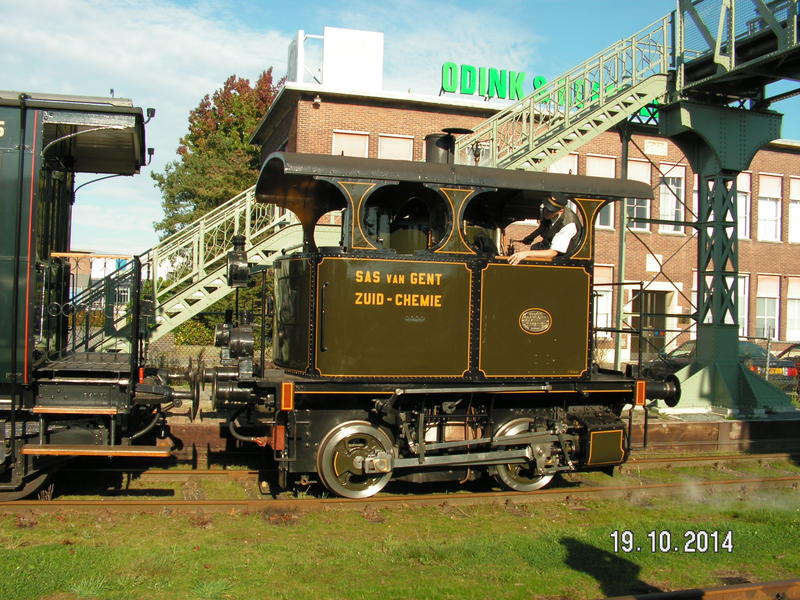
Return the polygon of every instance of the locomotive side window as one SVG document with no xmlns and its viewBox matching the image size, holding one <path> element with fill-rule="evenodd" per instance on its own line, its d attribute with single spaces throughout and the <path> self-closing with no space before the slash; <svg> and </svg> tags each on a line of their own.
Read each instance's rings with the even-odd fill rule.
<svg viewBox="0 0 800 600">
<path fill-rule="evenodd" d="M 393 250 L 400 254 L 411 254 L 436 247 L 445 237 L 449 220 L 449 214 L 444 200 L 432 190 L 422 186 L 401 184 L 383 187 L 371 195 L 362 211 L 362 228 L 369 241 L 379 249 Z"/>
</svg>

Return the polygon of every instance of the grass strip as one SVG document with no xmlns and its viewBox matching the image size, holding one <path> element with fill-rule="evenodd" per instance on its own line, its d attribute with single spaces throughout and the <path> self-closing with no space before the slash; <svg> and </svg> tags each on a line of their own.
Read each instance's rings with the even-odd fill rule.
<svg viewBox="0 0 800 600">
<path fill-rule="evenodd" d="M 796 490 L 779 490 L 739 497 L 650 498 L 637 504 L 609 501 L 467 506 L 403 507 L 364 513 L 342 511 L 301 515 L 268 512 L 253 514 L 122 514 L 109 510 L 93 515 L 75 513 L 33 516 L 0 515 L 0 597 L 7 600 L 144 599 L 167 596 L 174 599 L 431 598 L 507 598 L 578 599 L 793 577 L 800 573 L 800 520 Z M 706 552 L 685 553 L 685 531 L 719 532 L 718 543 L 729 530 L 733 550 L 711 546 Z M 613 532 L 629 532 L 635 541 L 630 553 L 614 547 Z M 668 534 L 669 548 L 657 545 Z"/>
</svg>

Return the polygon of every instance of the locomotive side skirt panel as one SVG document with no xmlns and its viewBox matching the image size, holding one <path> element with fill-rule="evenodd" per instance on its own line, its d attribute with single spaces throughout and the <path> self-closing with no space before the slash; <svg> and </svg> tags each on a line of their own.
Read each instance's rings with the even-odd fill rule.
<svg viewBox="0 0 800 600">
<path fill-rule="evenodd" d="M 322 376 L 343 377 L 460 377 L 469 370 L 471 273 L 464 263 L 405 260 L 325 257 L 320 263 L 317 281 L 317 295 L 316 366 Z"/>
<path fill-rule="evenodd" d="M 482 297 L 480 318 L 479 367 L 486 377 L 582 377 L 588 369 L 588 349 L 590 276 L 583 267 L 528 265 L 489 264 L 482 272 Z M 541 318 L 541 324 L 533 326 L 527 321 L 534 317 Z"/>
<path fill-rule="evenodd" d="M 605 431 L 593 431 L 589 432 L 589 449 L 586 461 L 586 466 L 616 465 L 624 462 L 625 458 L 624 441 L 625 435 L 623 429 L 614 429 Z"/>
</svg>

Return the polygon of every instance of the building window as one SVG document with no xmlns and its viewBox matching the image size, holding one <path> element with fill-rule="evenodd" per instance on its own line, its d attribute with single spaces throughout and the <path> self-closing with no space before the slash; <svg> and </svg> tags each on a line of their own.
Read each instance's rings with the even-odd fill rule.
<svg viewBox="0 0 800 600">
<path fill-rule="evenodd" d="M 577 175 L 578 173 L 578 154 L 569 154 L 550 165 L 547 169 L 547 172 L 552 173 L 570 174 Z"/>
<path fill-rule="evenodd" d="M 781 195 L 781 180 L 780 176 L 761 175 L 759 179 L 760 187 L 758 206 L 758 239 L 764 241 L 780 241 L 781 231 L 780 223 L 781 217 L 780 211 Z"/>
<path fill-rule="evenodd" d="M 378 138 L 378 158 L 410 161 L 413 160 L 413 136 L 385 135 L 381 134 Z"/>
<path fill-rule="evenodd" d="M 594 307 L 595 327 L 602 328 L 612 328 L 612 308 L 613 286 L 600 284 L 610 284 L 613 280 L 613 267 L 609 266 L 594 266 L 594 281 L 595 285 L 594 290 Z M 610 332 L 604 331 L 597 331 L 597 338 L 607 338 L 611 337 Z"/>
<path fill-rule="evenodd" d="M 615 158 L 611 157 L 593 156 L 586 156 L 586 175 L 611 178 L 615 178 Z M 614 211 L 613 204 L 609 202 L 598 214 L 596 220 L 596 227 L 603 228 L 614 228 Z"/>
<path fill-rule="evenodd" d="M 635 220 L 638 218 L 645 219 L 649 219 L 649 207 L 650 203 L 648 199 L 626 199 L 626 210 L 628 221 L 628 228 L 632 230 L 641 231 L 648 231 L 649 227 L 648 223 Z"/>
<path fill-rule="evenodd" d="M 684 181 L 685 175 L 684 167 L 676 165 L 662 165 L 662 170 L 664 174 L 661 178 L 659 189 L 659 219 L 673 221 L 684 221 L 685 185 Z M 673 233 L 683 233 L 683 226 L 677 223 L 671 224 L 662 224 L 658 227 L 660 232 Z"/>
<path fill-rule="evenodd" d="M 789 219 L 788 228 L 788 241 L 791 243 L 800 243 L 800 179 L 796 178 L 790 178 L 790 185 Z"/>
<path fill-rule="evenodd" d="M 610 203 L 604 207 L 600 211 L 596 219 L 596 228 L 604 228 L 613 229 L 613 205 Z"/>
<path fill-rule="evenodd" d="M 794 243 L 800 243 L 800 200 L 791 200 L 789 204 L 789 242 Z"/>
<path fill-rule="evenodd" d="M 332 154 L 338 156 L 369 157 L 369 134 L 366 132 L 357 132 L 335 131 L 333 133 Z"/>
<path fill-rule="evenodd" d="M 759 240 L 766 241 L 780 241 L 780 200 L 776 198 L 769 198 L 759 197 L 758 227 L 758 234 Z"/>
<path fill-rule="evenodd" d="M 787 304 L 786 327 L 786 339 L 790 341 L 800 341 L 800 277 L 789 277 L 787 280 Z"/>
<path fill-rule="evenodd" d="M 755 333 L 756 337 L 769 338 L 776 338 L 778 335 L 778 312 L 780 281 L 778 275 L 759 275 L 758 280 L 756 310 L 756 328 Z"/>
<path fill-rule="evenodd" d="M 737 230 L 738 238 L 743 239 L 750 239 L 751 187 L 751 175 L 748 173 L 740 173 L 737 178 L 736 188 L 737 190 L 737 219 L 738 225 Z"/>
<path fill-rule="evenodd" d="M 741 336 L 746 336 L 748 331 L 749 303 L 749 274 L 738 274 L 738 312 L 739 334 Z"/>
<path fill-rule="evenodd" d="M 635 220 L 638 218 L 648 219 L 650 216 L 650 199 L 626 199 L 626 212 L 628 220 L 628 228 L 632 230 L 649 231 L 649 224 Z M 651 163 L 643 161 L 628 161 L 628 178 L 635 181 L 639 181 L 650 185 L 651 181 Z"/>
</svg>

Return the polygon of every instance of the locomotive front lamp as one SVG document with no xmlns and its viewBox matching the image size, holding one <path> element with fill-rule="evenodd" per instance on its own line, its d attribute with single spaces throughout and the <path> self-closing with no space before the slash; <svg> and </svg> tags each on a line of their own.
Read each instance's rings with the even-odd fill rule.
<svg viewBox="0 0 800 600">
<path fill-rule="evenodd" d="M 241 235 L 235 235 L 232 240 L 233 244 L 233 250 L 228 253 L 227 278 L 227 282 L 230 287 L 237 288 L 243 288 L 248 286 L 250 274 L 245 247 L 245 236 Z"/>
</svg>

